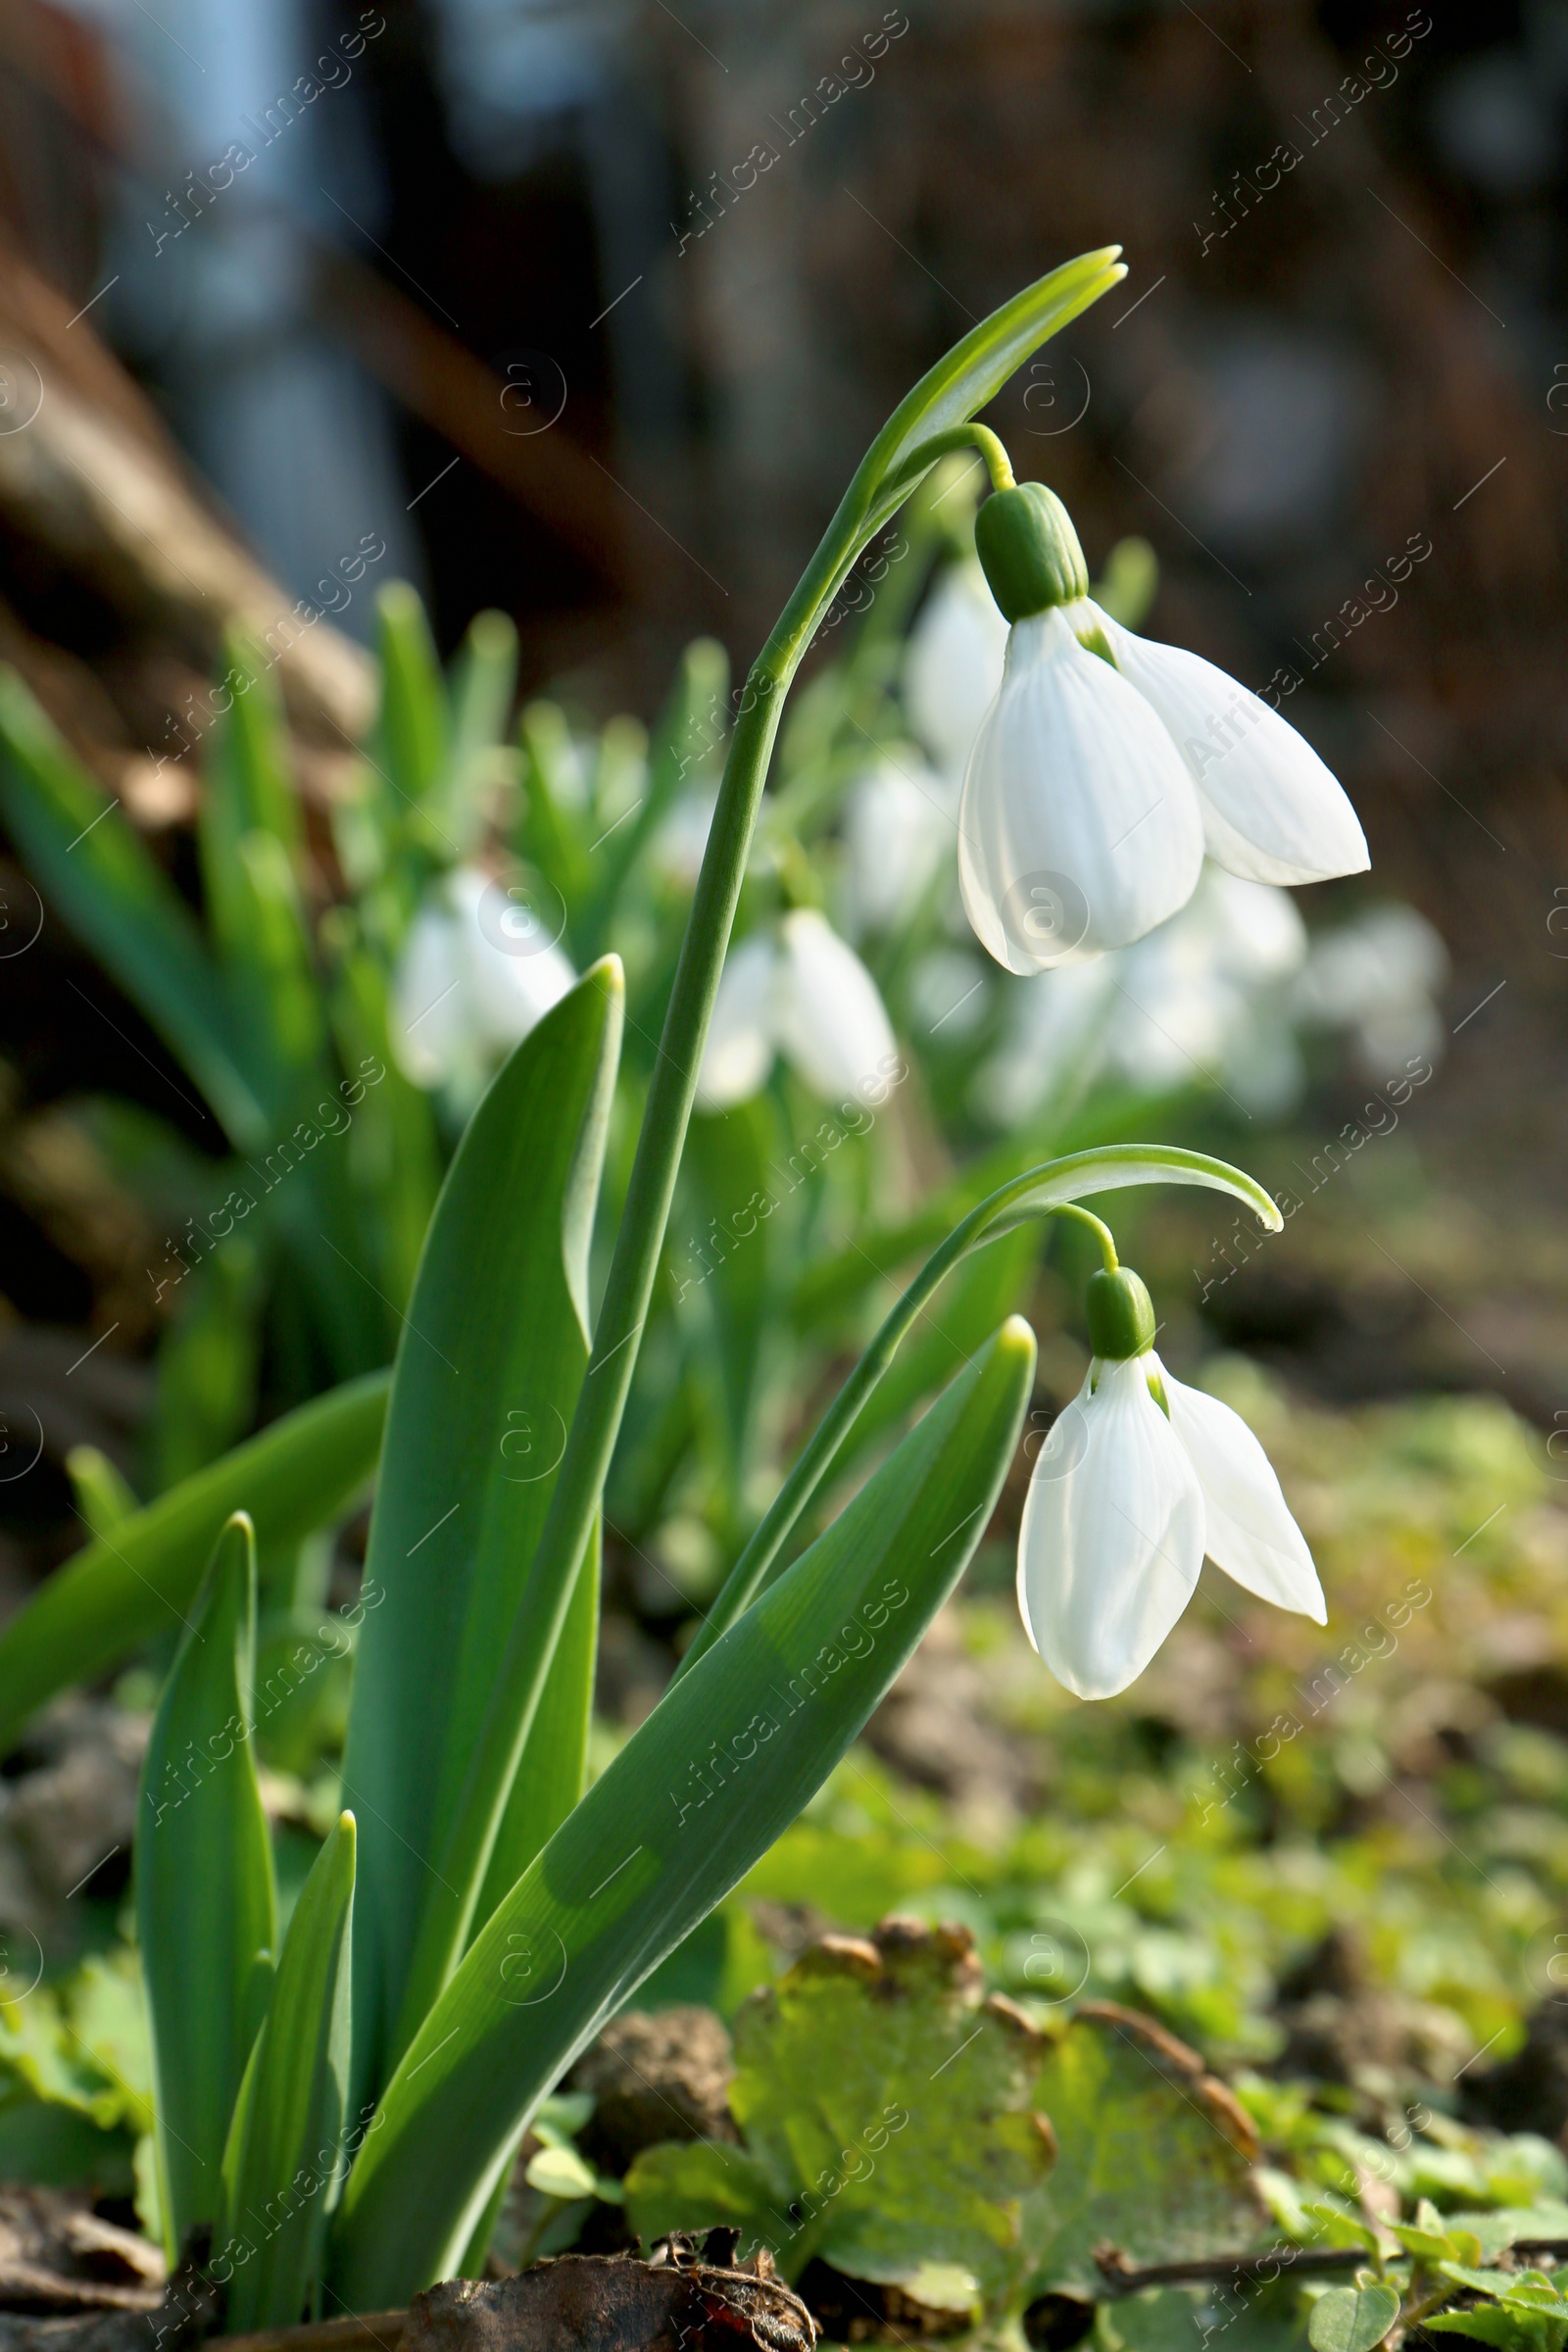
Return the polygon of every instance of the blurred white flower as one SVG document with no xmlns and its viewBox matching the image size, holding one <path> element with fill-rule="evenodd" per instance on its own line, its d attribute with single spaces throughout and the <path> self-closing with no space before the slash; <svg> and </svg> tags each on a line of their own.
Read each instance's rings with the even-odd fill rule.
<svg viewBox="0 0 1568 2352">
<path fill-rule="evenodd" d="M 977 561 L 972 558 L 949 566 L 939 576 L 909 635 L 906 648 L 903 676 L 904 703 L 916 732 L 940 767 L 955 779 L 961 776 L 983 718 L 1003 680 L 1008 630 Z"/>
<path fill-rule="evenodd" d="M 848 788 L 843 834 L 848 857 L 847 912 L 856 935 L 880 934 L 897 928 L 912 916 L 956 842 L 957 787 L 935 772 L 912 747 L 900 747 L 885 753 Z"/>
<path fill-rule="evenodd" d="M 465 1092 L 474 1092 L 494 1064 L 574 985 L 576 974 L 562 949 L 541 935 L 536 917 L 482 868 L 460 865 L 432 885 L 412 923 L 392 980 L 391 1040 L 398 1062 L 408 1077 L 423 1088 L 452 1085 Z"/>
<path fill-rule="evenodd" d="M 813 1092 L 829 1101 L 864 1097 L 869 1088 L 883 1088 L 899 1060 L 894 1036 L 878 991 L 860 959 L 815 909 L 800 908 L 785 914 L 774 929 L 755 934 L 730 952 L 720 983 L 698 1081 L 698 1101 L 707 1111 L 723 1110 L 759 1092 L 780 1052 Z"/>
<path fill-rule="evenodd" d="M 1295 1099 L 1304 1076 L 1287 1011 L 1287 987 L 1307 956 L 1307 936 L 1293 901 L 1281 889 L 1243 881 L 1207 863 L 1188 905 L 1142 942 L 1092 962 L 1043 974 L 1010 994 L 1014 1008 L 1006 1041 L 976 1081 L 976 1108 L 1003 1125 L 1014 1125 L 1033 1115 L 1056 1090 L 1106 1073 L 1142 1090 L 1161 1091 L 1197 1082 L 1218 1083 L 1255 1113 L 1276 1114 Z"/>
<path fill-rule="evenodd" d="M 1297 1016 L 1308 1024 L 1350 1031 L 1361 1065 L 1369 1076 L 1386 1075 L 1389 1064 L 1414 1057 L 1440 1058 L 1446 1038 L 1437 1000 L 1448 977 L 1448 957 L 1441 936 L 1413 907 L 1395 902 L 1370 908 L 1348 923 L 1317 934 L 1292 996 Z"/>
<path fill-rule="evenodd" d="M 687 789 L 675 801 L 655 834 L 650 850 L 655 862 L 668 879 L 688 889 L 695 888 L 716 807 L 716 794 L 710 790 Z"/>
<path fill-rule="evenodd" d="M 990 993 L 986 969 L 974 954 L 953 946 L 933 947 L 916 963 L 908 979 L 911 1013 L 929 1035 L 940 1035 L 949 1045 L 972 1034 L 985 1017 Z"/>
</svg>

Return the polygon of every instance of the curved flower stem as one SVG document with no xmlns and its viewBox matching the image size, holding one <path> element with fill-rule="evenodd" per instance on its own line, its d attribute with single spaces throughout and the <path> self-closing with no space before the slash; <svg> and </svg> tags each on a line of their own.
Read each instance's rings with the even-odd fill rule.
<svg viewBox="0 0 1568 2352">
<path fill-rule="evenodd" d="M 985 461 L 993 491 L 1016 487 L 1007 452 L 1000 437 L 990 428 L 973 420 L 944 430 L 921 444 L 891 478 L 890 487 L 897 487 L 908 476 L 910 485 L 936 459 L 958 449 L 973 448 Z"/>
<path fill-rule="evenodd" d="M 1129 1181 L 1127 1170 L 1148 1167 L 1149 1176 L 1130 1181 L 1159 1181 L 1181 1166 L 1177 1181 L 1234 1180 L 1238 1173 L 1222 1163 L 1185 1152 L 1154 1153 L 1136 1145 L 1081 1153 L 1037 1167 L 999 1189 L 969 1212 L 931 1255 L 890 1312 L 806 1446 L 743 1551 L 679 1666 L 676 1679 L 724 1634 L 772 1578 L 780 1551 L 814 1497 L 864 1404 L 888 1369 L 901 1343 L 941 1283 L 965 1254 L 1033 1216 L 1067 1215 L 1096 1232 L 1106 1270 L 1114 1272 L 1118 1264 L 1113 1238 L 1102 1220 L 1069 1200 L 1038 1200 L 1043 1188 L 1076 1182 L 1088 1192 Z M 1252 1205 L 1278 1223 L 1280 1213 L 1257 1187 L 1243 1179 Z"/>
</svg>

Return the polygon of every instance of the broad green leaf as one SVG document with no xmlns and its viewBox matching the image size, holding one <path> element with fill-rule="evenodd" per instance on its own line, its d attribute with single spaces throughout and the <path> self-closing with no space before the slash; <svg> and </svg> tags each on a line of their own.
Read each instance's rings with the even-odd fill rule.
<svg viewBox="0 0 1568 2352">
<path fill-rule="evenodd" d="M 1035 2262 L 1037 2290 L 1052 2287 L 1095 2294 L 1102 2284 L 1093 2250 L 1108 2240 L 1139 2266 L 1243 2251 L 1257 2242 L 1264 2215 L 1251 2178 L 1255 2143 L 1243 2112 L 1189 2049 L 1148 2018 L 1106 2002 L 1082 2007 L 1042 2069 L 1036 2099 L 1055 2129 L 1059 2158 L 1050 2180 L 1027 2201 L 1025 2225 Z"/>
<path fill-rule="evenodd" d="M 790 2277 L 797 2275 L 791 2257 L 802 2224 L 792 2216 L 769 2168 L 736 2144 L 705 2139 L 661 2143 L 640 2152 L 625 2178 L 628 2225 L 647 2243 L 673 2230 L 705 2230 L 713 2227 L 733 2226 L 742 2231 L 741 2252 L 765 2244 Z"/>
<path fill-rule="evenodd" d="M 321 1848 L 300 1894 L 282 1947 L 268 2010 L 237 2099 L 224 2157 L 224 2209 L 215 2275 L 228 2283 L 224 2325 L 230 2332 L 293 2325 L 304 2313 L 317 2276 L 329 2211 L 348 2159 L 345 2108 L 350 2051 L 350 1962 L 355 1858 L 355 1817 L 344 1812 Z"/>
<path fill-rule="evenodd" d="M 125 1519 L 65 1563 L 0 1633 L 0 1753 L 7 1751 L 27 1720 L 62 1689 L 105 1673 L 137 1644 L 177 1625 L 191 1606 L 214 1544 L 232 1512 L 248 1511 L 265 1551 L 284 1548 L 333 1518 L 367 1479 L 376 1458 L 386 1407 L 389 1376 L 377 1372 L 316 1398 Z"/>
<path fill-rule="evenodd" d="M 895 1922 L 868 1941 L 834 1937 L 807 1950 L 777 1984 L 755 1993 L 737 2017 L 731 2107 L 751 2162 L 767 2185 L 767 2210 L 749 2218 L 746 2244 L 765 2243 L 789 2278 L 817 2256 L 851 2276 L 913 2289 L 917 2277 L 933 2263 L 956 2271 L 968 2283 L 960 2303 L 999 2307 L 1027 2265 L 1020 2232 L 1020 2200 L 1049 2172 L 1054 2145 L 1033 2098 L 1041 2061 L 1041 2039 L 1009 2002 L 982 1999 L 982 1975 L 966 1933 Z M 667 2143 L 642 2152 L 626 2180 L 632 2227 L 647 2239 L 677 2227 L 697 2230 L 731 2217 L 681 2197 L 694 2182 L 686 2147 Z M 721 2183 L 732 2150 L 713 2146 L 708 2179 Z"/>
<path fill-rule="evenodd" d="M 1546 2200 L 1535 2205 L 1474 2211 L 1462 2210 L 1443 2214 L 1442 2224 L 1446 2231 L 1474 2238 L 1478 2249 L 1474 2261 L 1494 2262 L 1498 2255 L 1521 2240 L 1568 2239 L 1568 2204 Z M 1466 2255 L 1454 2259 L 1471 2260 Z"/>
<path fill-rule="evenodd" d="M 1308 2321 L 1308 2337 L 1315 2352 L 1369 2352 L 1384 2339 L 1400 2311 L 1400 2296 L 1394 2286 L 1370 2281 L 1353 2287 L 1331 2288 L 1315 2302 Z"/>
<path fill-rule="evenodd" d="M 1522 2347 L 1539 2346 L 1542 2352 L 1554 2352 L 1561 2337 L 1546 2335 L 1549 2323 L 1530 2320 L 1508 2312 L 1494 2304 L 1435 2315 L 1422 2320 L 1423 2331 L 1448 2333 L 1501 2348 L 1499 2352 L 1522 2352 Z"/>
<path fill-rule="evenodd" d="M 234 2102 L 267 2003 L 275 1946 L 275 1903 L 269 1829 L 260 1798 L 252 1740 L 251 1687 L 255 1617 L 255 1543 L 251 1523 L 237 1513 L 221 1532 L 157 1714 L 141 1775 L 134 1858 L 135 1905 L 154 2058 L 159 2167 L 168 2254 L 172 2261 L 194 2225 L 217 2222 L 222 2209 L 222 2159 Z"/>
<path fill-rule="evenodd" d="M 114 800 L 85 773 L 15 671 L 0 666 L 0 810 L 33 877 L 51 903 L 177 1055 L 214 1107 L 230 1139 L 243 1149 L 263 1138 L 267 1122 L 255 1057 L 231 1019 L 193 916 Z"/>
<path fill-rule="evenodd" d="M 682 1169 L 684 1203 L 693 1219 L 693 1244 L 673 1253 L 682 1270 L 681 1310 L 703 1391 L 704 1419 L 735 1511 L 750 1463 L 752 1432 L 768 1357 L 771 1262 L 777 1253 L 772 1221 L 769 1158 L 777 1141 L 773 1103 L 764 1096 L 716 1116 L 696 1115 L 689 1128 Z M 1002 1316 L 991 1316 L 974 1336 L 976 1345 L 996 1327 Z M 727 1240 L 712 1242 L 710 1227 L 721 1219 Z"/>
<path fill-rule="evenodd" d="M 1266 2286 L 1170 2288 L 1146 2291 L 1100 2304 L 1097 2329 L 1089 2340 L 1094 2352 L 1202 2352 L 1218 2336 L 1236 2352 L 1304 2352 L 1306 2337 L 1299 2287 L 1289 2277 Z"/>
<path fill-rule="evenodd" d="M 581 1565 L 550 1676 L 528 1738 L 500 1828 L 475 1917 L 483 1923 L 580 1800 L 584 1788 L 598 1649 L 601 1547 L 598 1530 Z"/>
<path fill-rule="evenodd" d="M 442 2275 L 463 2249 L 538 2099 L 655 1967 L 705 1917 L 792 1820 L 850 1744 L 907 1659 L 980 1541 L 1012 1455 L 1035 1366 L 1033 1334 L 1015 1321 L 999 1332 L 826 1533 L 689 1675 L 673 1686 L 493 1915 L 403 2058 L 349 2180 L 336 2230 L 335 2285 L 352 2308 L 386 2306 Z"/>
<path fill-rule="evenodd" d="M 109 1537 L 122 1522 L 134 1515 L 138 1507 L 137 1496 L 116 1465 L 98 1448 L 85 1443 L 71 1446 L 65 1462 L 74 1495 L 75 1508 L 94 1536 Z"/>
<path fill-rule="evenodd" d="M 612 958 L 592 970 L 518 1046 L 481 1102 L 455 1156 L 433 1217 L 400 1344 L 366 1573 L 384 1599 L 367 1626 L 358 1654 L 344 1770 L 345 1798 L 361 1819 L 355 1943 L 356 2097 L 377 2089 L 406 1996 L 423 1912 L 439 1889 L 434 1871 L 548 1503 L 588 1354 L 587 1255 L 620 1034 L 620 966 Z M 478 1887 L 446 1890 L 466 1910 Z"/>
</svg>

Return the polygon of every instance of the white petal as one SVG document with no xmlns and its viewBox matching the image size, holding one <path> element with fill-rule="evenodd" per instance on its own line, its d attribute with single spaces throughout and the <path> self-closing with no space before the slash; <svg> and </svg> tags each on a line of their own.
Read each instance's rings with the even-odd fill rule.
<svg viewBox="0 0 1568 2352">
<path fill-rule="evenodd" d="M 1154 709 L 1174 739 L 1198 789 L 1208 855 L 1231 873 L 1255 882 L 1296 885 L 1367 869 L 1369 858 L 1363 832 L 1344 789 L 1311 747 L 1278 712 L 1211 663 L 1181 648 L 1144 639 L 1123 628 L 1085 599 L 1086 610 L 1099 621 L 1124 674 Z"/>
<path fill-rule="evenodd" d="M 907 920 L 915 911 L 945 858 L 951 857 L 956 845 L 956 789 L 934 772 L 911 747 L 902 747 L 881 760 L 851 786 L 846 807 L 845 837 L 849 866 L 849 899 L 853 922 L 859 931 L 886 932 Z"/>
<path fill-rule="evenodd" d="M 1192 896 L 1202 862 L 1202 827 L 1193 783 L 1166 731 L 1146 702 L 1108 662 L 1082 648 L 1058 609 L 1015 624 L 1009 641 L 1006 675 L 979 735 L 966 772 L 959 817 L 959 872 L 965 909 L 980 941 L 998 961 L 1023 976 L 1137 940 L 1169 916 Z"/>
<path fill-rule="evenodd" d="M 395 1055 L 406 1076 L 423 1089 L 440 1085 L 451 1077 L 470 1041 L 471 1012 L 467 998 L 457 919 L 441 904 L 428 904 L 416 912 L 393 975 L 390 1032 Z"/>
<path fill-rule="evenodd" d="M 917 733 L 939 764 L 953 777 L 960 777 L 982 721 L 1003 678 L 1008 631 L 976 559 L 952 565 L 940 576 L 910 634 L 905 657 L 903 699 Z"/>
<path fill-rule="evenodd" d="M 1147 1666 L 1182 1613 L 1195 1587 L 1203 1557 L 1203 1498 L 1194 1467 L 1147 1387 L 1148 1357 L 1098 1365 L 1099 1385 L 1091 1392 L 1089 1381 L 1054 1425 L 1034 1468 L 1022 1518 L 1017 1576 L 1018 1599 L 1026 1630 L 1052 1674 L 1082 1698 L 1109 1697 L 1127 1687 Z"/>
<path fill-rule="evenodd" d="M 1277 1477 L 1257 1438 L 1229 1406 L 1162 1372 L 1173 1431 L 1191 1458 L 1202 1491 L 1205 1514 L 1204 1547 L 1208 1557 L 1245 1590 L 1279 1606 L 1326 1623 L 1326 1603 L 1309 1549 L 1288 1507 Z"/>
<path fill-rule="evenodd" d="M 574 984 L 576 975 L 568 958 L 527 909 L 508 906 L 508 894 L 482 869 L 465 866 L 454 869 L 447 879 L 446 896 L 458 913 L 466 998 L 476 1038 L 494 1054 L 504 1053 L 519 1042 Z"/>
<path fill-rule="evenodd" d="M 786 914 L 781 925 L 775 1006 L 775 1032 L 778 1044 L 807 1085 L 827 1100 L 864 1099 L 867 1089 L 883 1092 L 899 1061 L 894 1035 L 877 988 L 858 956 L 815 909 L 802 908 Z"/>
<path fill-rule="evenodd" d="M 774 1009 L 777 952 L 770 933 L 757 933 L 730 950 L 719 984 L 698 1078 L 698 1100 L 710 1111 L 723 1110 L 757 1094 L 766 1080 L 776 1053 Z"/>
</svg>

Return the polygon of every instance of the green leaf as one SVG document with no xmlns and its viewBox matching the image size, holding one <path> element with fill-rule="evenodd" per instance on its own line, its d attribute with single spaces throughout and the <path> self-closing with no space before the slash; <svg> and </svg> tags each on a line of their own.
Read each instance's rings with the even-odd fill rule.
<svg viewBox="0 0 1568 2352">
<path fill-rule="evenodd" d="M 1263 2215 L 1252 2178 L 1250 2127 L 1222 2085 L 1204 2074 L 1200 2060 L 1152 2020 L 1108 2003 L 1091 2003 L 1081 2009 L 1043 2067 L 1037 2097 L 1055 2129 L 1059 2159 L 1051 2179 L 1026 2206 L 1026 2229 L 1037 2265 L 1037 2288 L 1057 2287 L 1095 2294 L 1102 2284 L 1092 2252 L 1108 2240 L 1139 2266 L 1242 2251 L 1256 2242 Z"/>
<path fill-rule="evenodd" d="M 69 1448 L 65 1463 L 72 1483 L 76 1509 L 93 1535 L 106 1538 L 139 1508 L 136 1495 L 119 1469 L 98 1447 L 82 1443 Z"/>
<path fill-rule="evenodd" d="M 758 2159 L 733 2144 L 710 2140 L 660 2143 L 639 2153 L 624 2180 L 629 2227 L 648 2243 L 673 2230 L 705 2230 L 728 2225 L 740 2229 L 745 2251 L 762 2243 L 788 2263 L 788 2250 L 798 2231 L 769 2170 Z"/>
<path fill-rule="evenodd" d="M 343 1773 L 345 1796 L 361 1819 L 355 1948 L 356 2097 L 379 2088 L 418 1956 L 422 1915 L 442 1889 L 433 1875 L 545 1512 L 587 1358 L 587 1255 L 620 1031 L 620 967 L 612 959 L 592 970 L 518 1046 L 482 1100 L 460 1145 L 435 1210 L 400 1345 L 366 1573 L 382 1597 L 359 1646 Z M 450 1886 L 446 1917 L 467 1913 L 480 1888 Z M 579 1697 L 585 1677 L 580 1645 L 564 1670 Z M 440 1977 L 415 1997 L 421 2017 Z"/>
<path fill-rule="evenodd" d="M 255 1539 L 250 1521 L 237 1512 L 221 1534 L 156 1716 L 141 1778 L 134 1857 L 135 1904 L 154 2057 L 159 2163 L 167 2250 L 172 2261 L 194 2225 L 218 2221 L 222 2205 L 222 2158 L 234 2103 L 268 1997 L 275 1939 L 275 1901 L 269 1831 L 259 1792 L 251 1734 L 251 1684 L 255 1616 Z"/>
<path fill-rule="evenodd" d="M 1520 2352 L 1520 2347 L 1541 2346 L 1543 2352 L 1548 2352 L 1549 2339 L 1546 2332 L 1549 2323 L 1521 2318 L 1492 2305 L 1429 2316 L 1422 2323 L 1423 2331 L 1449 2333 L 1501 2348 L 1501 2352 Z"/>
<path fill-rule="evenodd" d="M 402 806 L 397 813 L 405 819 L 421 801 L 438 774 L 447 748 L 449 719 L 445 690 L 423 605 L 412 585 L 397 580 L 383 588 L 377 598 L 378 649 L 382 672 L 382 698 L 377 736 L 393 790 Z"/>
<path fill-rule="evenodd" d="M 917 2276 L 933 2264 L 959 2273 L 967 2283 L 959 2304 L 1000 2307 L 1027 2265 L 1020 2232 L 1021 2200 L 1050 2170 L 1054 2142 L 1034 2107 L 1041 2038 L 1009 2002 L 982 1999 L 982 1976 L 966 1932 L 898 1921 L 867 1941 L 831 1936 L 806 1952 L 777 1984 L 754 1994 L 737 2019 L 730 2108 L 768 2188 L 770 2208 L 746 2234 L 766 2244 L 788 2278 L 818 2255 L 850 2276 L 912 2288 Z M 708 2221 L 707 2209 L 678 2208 L 686 2149 L 666 2144 L 639 2155 L 625 2183 L 633 2228 L 646 2237 Z"/>
<path fill-rule="evenodd" d="M 1284 1221 L 1273 1200 L 1250 1176 L 1217 1159 L 1178 1148 L 1141 1145 L 1111 1146 L 1076 1152 L 1023 1171 L 979 1201 L 947 1236 L 898 1300 L 815 1430 L 733 1568 L 677 1671 L 683 1675 L 713 1643 L 775 1571 L 783 1548 L 916 1319 L 923 1315 L 934 1293 L 966 1257 L 1038 1217 L 1100 1193 L 1156 1182 L 1206 1187 L 1228 1193 L 1252 1207 L 1266 1228 L 1277 1231 Z"/>
<path fill-rule="evenodd" d="M 153 1412 L 143 1434 L 152 1491 L 162 1494 L 208 1466 L 235 1445 L 254 1418 L 259 1364 L 263 1268 L 257 1242 L 241 1231 L 223 1240 L 181 1280 L 177 1307 L 160 1342 L 157 1358 L 157 1388 Z"/>
<path fill-rule="evenodd" d="M 64 1564 L 0 1634 L 0 1754 L 8 1750 L 28 1719 L 62 1689 L 104 1673 L 139 1643 L 172 1628 L 190 1607 L 215 1542 L 233 1511 L 249 1512 L 264 1550 L 283 1549 L 333 1518 L 367 1479 L 376 1459 L 388 1395 L 388 1375 L 377 1372 L 316 1398 L 125 1519 Z"/>
<path fill-rule="evenodd" d="M 224 2213 L 214 2275 L 229 2282 L 224 2324 L 230 2332 L 290 2326 L 302 2317 L 317 2276 L 329 2211 L 347 2162 L 345 2107 L 350 2049 L 350 1962 L 355 1858 L 355 1817 L 344 1812 L 322 1847 L 300 1894 L 284 1940 L 271 1996 L 235 2107 L 224 2159 Z"/>
<path fill-rule="evenodd" d="M 1393 2286 L 1373 2281 L 1353 2287 L 1332 2288 L 1315 2302 L 1308 2321 L 1308 2335 L 1315 2352 L 1371 2352 L 1383 2340 L 1400 2311 L 1400 2296 Z"/>
<path fill-rule="evenodd" d="M 825 613 L 835 591 L 868 541 L 924 476 L 936 458 L 920 459 L 921 444 L 975 417 L 1031 354 L 1126 275 L 1117 247 L 1106 247 L 1076 258 L 1025 288 L 973 328 L 928 371 L 898 406 L 862 460 L 780 625 L 780 634 L 793 635 L 804 621 L 808 629 Z"/>
<path fill-rule="evenodd" d="M 482 1922 L 490 1915 L 576 1805 L 583 1793 L 592 1717 L 599 1630 L 601 1544 L 599 1528 L 580 1567 L 551 1672 L 532 1726 L 499 1831 L 475 1917 Z"/>
<path fill-rule="evenodd" d="M 111 797 L 85 773 L 14 670 L 0 666 L 0 810 L 29 869 L 51 903 L 177 1055 L 214 1107 L 228 1136 L 243 1149 L 264 1137 L 267 1122 L 255 1060 L 228 1014 L 219 980 L 188 908 Z"/>
<path fill-rule="evenodd" d="M 439 2276 L 461 2251 L 537 2100 L 637 1986 L 745 1874 L 821 1783 L 897 1676 L 978 1544 L 1012 1456 L 1034 1371 L 1033 1334 L 1014 1321 L 996 1336 L 834 1524 L 701 1663 L 665 1695 L 488 1922 L 402 2061 L 348 2182 L 336 2231 L 336 2284 L 352 2308 L 375 2308 Z"/>
</svg>

